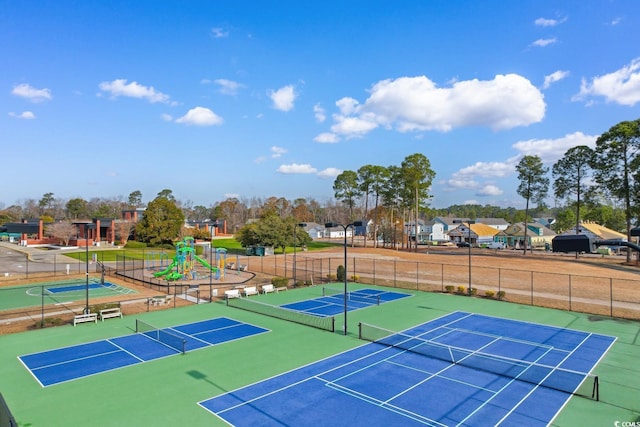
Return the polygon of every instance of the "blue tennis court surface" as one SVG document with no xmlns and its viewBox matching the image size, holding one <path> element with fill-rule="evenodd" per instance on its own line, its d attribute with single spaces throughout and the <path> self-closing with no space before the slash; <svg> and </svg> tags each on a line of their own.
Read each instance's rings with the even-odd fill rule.
<svg viewBox="0 0 640 427">
<path fill-rule="evenodd" d="M 345 293 L 329 288 L 324 288 L 323 292 L 329 291 L 332 294 L 326 294 L 322 297 L 297 302 L 283 305 L 281 307 L 322 317 L 333 316 L 344 312 Z M 347 310 L 352 311 L 384 303 L 411 296 L 410 294 L 372 289 L 360 289 L 355 291 L 351 291 L 347 293 Z"/>
<path fill-rule="evenodd" d="M 231 425 L 294 426 L 395 426 L 399 425 L 460 426 L 545 426 L 551 423 L 570 397 L 575 393 L 590 399 L 596 381 L 590 373 L 615 341 L 614 337 L 464 312 L 456 312 L 399 333 L 393 333 L 372 327 L 373 342 L 270 379 L 200 402 L 201 406 Z M 396 342 L 380 343 L 389 339 Z M 361 334 L 366 326 L 361 324 Z"/>
<path fill-rule="evenodd" d="M 70 285 L 65 286 L 49 287 L 46 288 L 46 291 L 53 294 L 68 292 L 80 291 L 88 289 L 93 290 L 103 288 L 109 288 L 114 286 L 106 281 L 104 284 L 100 283 L 91 283 L 87 286 L 86 284 Z"/>
<path fill-rule="evenodd" d="M 223 317 L 203 321 L 141 333 L 133 334 L 34 354 L 19 356 L 20 360 L 42 386 L 48 386 L 164 357 L 180 354 L 182 350 L 171 345 L 171 341 L 162 342 L 152 339 L 153 332 L 184 340 L 184 351 L 190 351 L 266 332 L 267 329 Z"/>
</svg>

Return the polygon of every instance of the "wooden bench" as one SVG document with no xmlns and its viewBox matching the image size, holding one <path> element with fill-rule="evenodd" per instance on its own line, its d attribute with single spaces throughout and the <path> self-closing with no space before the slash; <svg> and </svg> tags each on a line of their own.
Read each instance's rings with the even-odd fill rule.
<svg viewBox="0 0 640 427">
<path fill-rule="evenodd" d="M 247 297 L 251 295 L 257 295 L 258 293 L 256 286 L 251 286 L 253 287 L 245 287 L 243 291 L 245 296 Z"/>
<path fill-rule="evenodd" d="M 117 308 L 112 308 L 104 309 L 99 311 L 99 316 L 101 320 L 102 321 L 103 321 L 107 318 L 111 318 L 118 317 L 122 318 L 123 316 L 120 308 L 116 307 Z"/>
<path fill-rule="evenodd" d="M 233 289 L 231 290 L 226 290 L 225 293 L 225 298 L 229 299 L 232 298 L 238 298 L 242 295 L 240 295 L 240 290 L 238 289 Z"/>
<path fill-rule="evenodd" d="M 89 314 L 85 314 L 75 315 L 74 318 L 73 323 L 74 327 L 79 323 L 92 322 L 97 323 L 97 319 L 98 315 L 97 313 L 87 313 Z"/>
<path fill-rule="evenodd" d="M 262 293 L 265 294 L 273 292 L 275 292 L 275 288 L 273 284 L 265 284 L 261 286 Z"/>
</svg>

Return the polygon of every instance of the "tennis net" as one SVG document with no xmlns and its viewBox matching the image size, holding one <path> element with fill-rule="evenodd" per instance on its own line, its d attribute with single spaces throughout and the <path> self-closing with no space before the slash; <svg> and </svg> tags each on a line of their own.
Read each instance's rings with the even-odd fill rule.
<svg viewBox="0 0 640 427">
<path fill-rule="evenodd" d="M 335 331 L 335 317 L 331 316 L 322 317 L 313 315 L 298 311 L 286 309 L 281 307 L 244 298 L 227 298 L 227 306 L 233 307 L 293 322 L 333 332 Z"/>
<path fill-rule="evenodd" d="M 168 332 L 167 330 L 158 328 L 136 318 L 136 332 L 143 334 L 150 338 L 163 344 L 183 354 L 186 354 L 186 340 L 181 336 Z"/>
<path fill-rule="evenodd" d="M 352 301 L 359 302 L 371 305 L 380 305 L 380 295 L 363 295 L 356 292 L 347 292 L 347 300 Z M 323 287 L 323 296 L 344 299 L 344 291 L 339 290 L 328 287 Z"/>
<path fill-rule="evenodd" d="M 446 345 L 421 338 L 389 330 L 360 322 L 359 327 L 359 338 L 368 341 L 392 347 L 477 370 L 560 391 L 593 399 L 599 401 L 599 382 L 597 376 L 582 372 L 492 354 Z"/>
</svg>

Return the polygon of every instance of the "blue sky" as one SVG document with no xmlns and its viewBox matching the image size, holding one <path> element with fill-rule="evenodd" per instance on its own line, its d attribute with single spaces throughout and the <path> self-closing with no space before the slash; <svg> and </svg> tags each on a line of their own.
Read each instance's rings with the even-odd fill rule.
<svg viewBox="0 0 640 427">
<path fill-rule="evenodd" d="M 341 172 L 367 165 L 399 165 L 406 156 L 418 152 L 427 156 L 436 175 L 432 188 L 432 207 L 471 203 L 523 207 L 525 201 L 517 195 L 515 166 L 523 154 L 538 154 L 549 167 L 574 145 L 594 145 L 598 136 L 620 121 L 640 119 L 640 2 L 635 0 L 577 1 L 270 1 L 58 1 L 0 0 L 0 137 L 2 148 L 0 207 L 53 192 L 56 198 L 126 197 L 138 189 L 146 202 L 167 187 L 177 199 L 207 206 L 228 198 L 270 197 L 332 199 L 334 178 Z"/>
</svg>

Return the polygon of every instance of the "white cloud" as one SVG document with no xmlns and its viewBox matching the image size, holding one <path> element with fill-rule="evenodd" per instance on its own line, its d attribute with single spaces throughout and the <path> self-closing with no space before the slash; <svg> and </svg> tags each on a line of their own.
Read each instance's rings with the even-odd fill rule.
<svg viewBox="0 0 640 427">
<path fill-rule="evenodd" d="M 171 98 L 167 95 L 155 90 L 152 86 L 144 86 L 134 81 L 130 83 L 127 83 L 127 79 L 117 79 L 110 82 L 101 82 L 99 85 L 100 90 L 109 94 L 113 99 L 121 96 L 141 99 L 145 99 L 151 103 L 168 103 Z"/>
<path fill-rule="evenodd" d="M 640 101 L 640 58 L 635 58 L 631 63 L 624 67 L 611 73 L 600 76 L 593 77 L 590 82 L 583 78 L 579 94 L 574 96 L 573 100 L 581 100 L 589 96 L 600 97 L 604 97 L 607 102 L 612 102 L 628 106 L 633 106 Z"/>
<path fill-rule="evenodd" d="M 324 122 L 326 120 L 326 116 L 325 111 L 319 104 L 315 104 L 313 108 L 316 121 L 320 123 Z"/>
<path fill-rule="evenodd" d="M 220 125 L 223 123 L 223 119 L 217 115 L 211 110 L 207 108 L 203 107 L 195 107 L 190 110 L 183 116 L 175 120 L 176 123 L 183 123 L 188 125 L 205 126 Z"/>
<path fill-rule="evenodd" d="M 552 84 L 561 80 L 569 76 L 569 71 L 558 70 L 553 73 L 549 75 L 545 76 L 543 87 L 543 89 L 545 89 L 549 88 Z"/>
<path fill-rule="evenodd" d="M 53 98 L 50 89 L 45 88 L 43 89 L 38 89 L 31 86 L 28 84 L 24 83 L 14 87 L 11 93 L 16 96 L 18 96 L 27 99 L 32 102 L 37 103 L 50 100 Z"/>
<path fill-rule="evenodd" d="M 535 40 L 531 45 L 537 47 L 545 47 L 556 43 L 557 39 L 554 37 L 551 38 Z"/>
<path fill-rule="evenodd" d="M 473 179 L 469 178 L 465 178 L 464 176 L 453 174 L 452 178 L 449 179 L 442 182 L 444 191 L 451 191 L 459 189 L 473 189 L 478 188 L 479 183 Z"/>
<path fill-rule="evenodd" d="M 343 172 L 342 170 L 335 168 L 331 167 L 323 170 L 317 173 L 318 176 L 322 178 L 330 179 L 331 178 L 335 178 Z"/>
<path fill-rule="evenodd" d="M 214 81 L 219 87 L 220 93 L 227 95 L 236 95 L 239 89 L 246 87 L 246 86 L 240 83 L 233 81 L 225 79 L 217 79 Z"/>
<path fill-rule="evenodd" d="M 270 150 L 271 150 L 272 154 L 271 157 L 274 158 L 278 158 L 282 156 L 283 154 L 287 153 L 287 150 L 281 147 L 276 146 L 272 146 Z"/>
<path fill-rule="evenodd" d="M 496 130 L 508 129 L 538 122 L 543 119 L 546 107 L 542 93 L 525 78 L 514 74 L 498 75 L 492 80 L 482 81 L 478 80 L 456 81 L 450 87 L 440 88 L 432 81 L 424 76 L 399 78 L 394 80 L 389 79 L 378 82 L 369 91 L 371 96 L 362 104 L 350 97 L 341 98 L 336 104 L 341 113 L 333 115 L 334 124 L 331 128 L 331 132 L 348 136 L 361 136 L 380 126 L 396 129 L 401 132 L 432 130 L 446 132 L 458 127 L 471 126 L 486 126 Z"/>
<path fill-rule="evenodd" d="M 317 172 L 317 169 L 308 164 L 299 164 L 294 163 L 287 165 L 281 165 L 276 171 L 285 174 L 312 174 Z"/>
<path fill-rule="evenodd" d="M 240 199 L 240 195 L 237 193 L 225 193 L 224 195 L 225 199 Z"/>
<path fill-rule="evenodd" d="M 169 122 L 173 121 L 173 116 L 169 114 L 165 113 L 164 112 L 161 116 L 162 120 Z"/>
<path fill-rule="evenodd" d="M 622 20 L 622 18 L 618 17 L 616 18 L 615 18 L 609 22 L 609 25 L 614 26 L 618 25 Z"/>
<path fill-rule="evenodd" d="M 576 146 L 583 145 L 594 148 L 597 136 L 586 135 L 581 132 L 575 132 L 556 139 L 535 139 L 516 142 L 513 147 L 523 155 L 538 155 L 545 164 L 552 164 L 564 156 L 567 150 Z"/>
<path fill-rule="evenodd" d="M 561 24 L 565 22 L 567 19 L 566 17 L 560 20 L 543 18 L 539 18 L 534 21 L 536 26 L 547 27 L 553 27 Z"/>
<path fill-rule="evenodd" d="M 36 119 L 36 117 L 34 113 L 30 111 L 25 111 L 21 113 L 9 112 L 9 116 L 20 119 L 31 120 Z"/>
<path fill-rule="evenodd" d="M 340 139 L 336 134 L 328 132 L 327 132 L 317 135 L 314 139 L 314 141 L 320 143 L 336 143 L 340 141 Z"/>
<path fill-rule="evenodd" d="M 351 137 L 363 136 L 379 126 L 374 120 L 376 118 L 369 114 L 370 115 L 364 115 L 360 117 L 348 117 L 340 115 L 334 115 L 333 117 L 335 124 L 331 126 L 331 131 L 338 134 L 342 134 Z"/>
<path fill-rule="evenodd" d="M 476 193 L 479 196 L 498 196 L 503 194 L 503 190 L 496 186 L 491 184 L 487 184 L 489 185 L 486 185 L 482 188 Z"/>
<path fill-rule="evenodd" d="M 477 205 L 481 204 L 476 200 L 474 199 L 471 199 L 463 201 L 463 205 Z"/>
<path fill-rule="evenodd" d="M 216 27 L 212 28 L 210 33 L 213 38 L 225 38 L 229 36 L 229 31 L 228 31 L 223 28 L 219 27 Z"/>
<path fill-rule="evenodd" d="M 294 89 L 293 85 L 288 85 L 274 91 L 272 90 L 268 91 L 268 95 L 271 99 L 273 103 L 273 108 L 278 110 L 287 112 L 291 110 L 294 106 L 294 102 L 297 96 Z"/>
<path fill-rule="evenodd" d="M 496 177 L 504 177 L 512 173 L 514 169 L 515 163 L 514 161 L 500 162 L 477 162 L 473 165 L 465 167 L 456 172 L 452 175 L 454 178 L 461 179 L 478 176 L 483 178 Z"/>
</svg>

